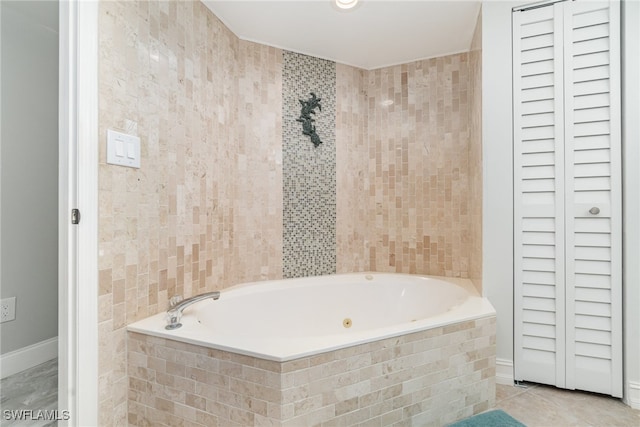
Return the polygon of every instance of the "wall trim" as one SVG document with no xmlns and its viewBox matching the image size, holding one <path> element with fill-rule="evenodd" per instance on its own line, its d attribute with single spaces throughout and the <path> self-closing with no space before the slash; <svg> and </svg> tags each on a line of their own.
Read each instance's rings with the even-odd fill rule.
<svg viewBox="0 0 640 427">
<path fill-rule="evenodd" d="M 505 359 L 496 358 L 496 384 L 507 385 L 514 385 L 513 361 Z"/>
<path fill-rule="evenodd" d="M 95 1 L 70 0 L 60 2 L 60 45 L 59 168 L 59 204 L 58 325 L 59 347 L 58 382 L 58 409 L 70 411 L 70 420 L 59 420 L 59 427 L 98 426 L 99 401 L 98 380 L 98 225 L 98 71 L 99 49 L 98 31 L 99 3 Z M 79 225 L 72 225 L 69 219 L 72 208 L 81 209 L 82 219 Z"/>
<path fill-rule="evenodd" d="M 7 353 L 0 356 L 0 372 L 3 379 L 9 376 L 33 367 L 58 357 L 58 337 L 54 337 Z"/>
<path fill-rule="evenodd" d="M 640 410 L 640 382 L 628 381 L 628 393 L 623 400 L 623 401 L 633 409 Z"/>
</svg>

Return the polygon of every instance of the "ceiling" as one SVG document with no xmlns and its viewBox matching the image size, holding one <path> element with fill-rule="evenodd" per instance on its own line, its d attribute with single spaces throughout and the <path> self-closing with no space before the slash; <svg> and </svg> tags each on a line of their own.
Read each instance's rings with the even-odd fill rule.
<svg viewBox="0 0 640 427">
<path fill-rule="evenodd" d="M 469 50 L 480 6 L 480 0 L 363 0 L 353 9 L 346 11 L 338 9 L 332 0 L 202 0 L 204 4 L 240 38 L 369 70 L 429 58 L 447 55 Z"/>
</svg>

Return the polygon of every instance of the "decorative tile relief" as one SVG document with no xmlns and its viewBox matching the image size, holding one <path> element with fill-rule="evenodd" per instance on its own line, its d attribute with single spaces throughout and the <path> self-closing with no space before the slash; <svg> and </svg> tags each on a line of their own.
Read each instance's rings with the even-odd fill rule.
<svg viewBox="0 0 640 427">
<path fill-rule="evenodd" d="M 336 186 L 336 240 L 337 262 L 336 269 L 338 273 L 370 271 L 368 246 L 369 162 L 368 130 L 367 71 L 341 64 L 336 64 Z"/>
<path fill-rule="evenodd" d="M 287 362 L 276 362 L 134 333 L 128 336 L 129 372 L 129 424 L 134 426 L 177 425 L 204 426 L 344 426 L 444 425 L 486 410 L 495 405 L 495 316 L 349 347 Z"/>
<path fill-rule="evenodd" d="M 368 85 L 369 203 L 370 268 L 375 271 L 390 271 L 460 277 L 468 277 L 470 228 L 469 211 L 468 117 L 469 107 L 469 79 L 468 54 L 459 54 L 370 71 Z"/>
<path fill-rule="evenodd" d="M 469 189 L 470 233 L 469 277 L 480 292 L 482 288 L 482 198 L 483 193 L 482 188 L 483 184 L 482 173 L 482 40 L 482 13 L 479 13 L 469 55 L 469 124 Z"/>
<path fill-rule="evenodd" d="M 336 63 L 291 52 L 283 51 L 282 115 L 283 137 L 282 143 L 283 197 L 283 272 L 284 278 L 311 276 L 336 273 L 336 117 Z M 300 99 L 307 100 L 313 92 L 321 101 L 322 110 L 314 116 L 316 131 L 322 142 L 317 148 L 311 143 L 308 136 L 303 135 L 301 123 L 297 121 L 300 115 Z"/>
</svg>

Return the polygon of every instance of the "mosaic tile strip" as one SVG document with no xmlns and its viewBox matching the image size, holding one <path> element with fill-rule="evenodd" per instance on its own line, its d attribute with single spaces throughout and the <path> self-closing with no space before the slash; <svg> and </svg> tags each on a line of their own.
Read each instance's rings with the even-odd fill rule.
<svg viewBox="0 0 640 427">
<path fill-rule="evenodd" d="M 283 272 L 284 278 L 311 276 L 336 273 L 336 147 L 335 142 L 336 92 L 336 66 L 333 62 L 291 52 L 283 51 L 282 111 L 283 137 Z M 311 91 L 322 99 L 322 110 L 315 115 L 316 131 L 323 143 L 315 148 L 308 137 L 302 134 L 300 122 L 296 121 L 300 113 L 300 99 L 309 99 Z"/>
</svg>

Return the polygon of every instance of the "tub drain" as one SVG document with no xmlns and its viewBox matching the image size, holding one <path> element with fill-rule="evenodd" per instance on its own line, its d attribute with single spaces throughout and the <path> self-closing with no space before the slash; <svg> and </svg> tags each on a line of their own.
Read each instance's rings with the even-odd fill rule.
<svg viewBox="0 0 640 427">
<path fill-rule="evenodd" d="M 349 318 L 345 318 L 343 321 L 343 326 L 346 328 L 350 328 L 352 325 L 352 320 Z"/>
</svg>

